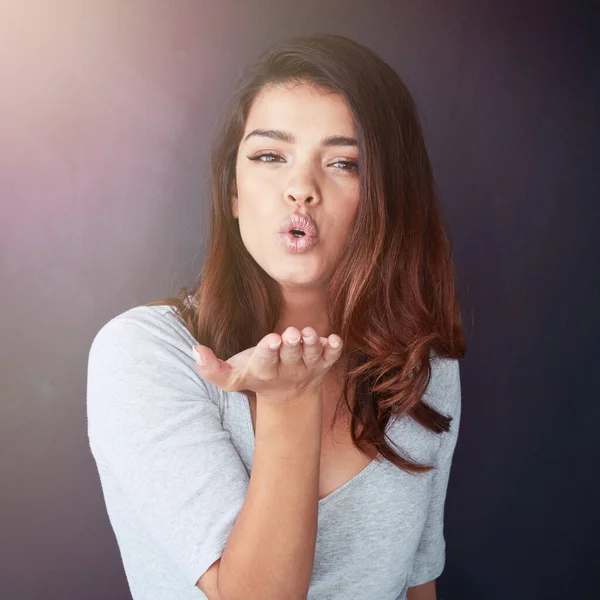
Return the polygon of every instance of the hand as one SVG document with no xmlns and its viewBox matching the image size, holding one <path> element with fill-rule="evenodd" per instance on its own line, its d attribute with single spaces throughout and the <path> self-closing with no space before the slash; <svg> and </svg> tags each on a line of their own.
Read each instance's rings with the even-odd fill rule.
<svg viewBox="0 0 600 600">
<path fill-rule="evenodd" d="M 300 331 L 293 327 L 289 327 L 281 334 L 271 333 L 265 336 L 256 346 L 243 351 L 224 361 L 217 358 L 213 351 L 206 346 L 199 345 L 195 347 L 204 361 L 204 365 L 196 364 L 200 376 L 226 391 L 252 390 L 262 399 L 275 404 L 285 403 L 310 392 L 320 392 L 324 375 L 341 356 L 343 343 L 340 337 L 334 334 L 326 338 L 318 336 L 313 328 L 307 327 Z M 331 344 L 339 343 L 337 349 Z M 295 344 L 291 342 L 295 340 L 299 341 Z"/>
</svg>

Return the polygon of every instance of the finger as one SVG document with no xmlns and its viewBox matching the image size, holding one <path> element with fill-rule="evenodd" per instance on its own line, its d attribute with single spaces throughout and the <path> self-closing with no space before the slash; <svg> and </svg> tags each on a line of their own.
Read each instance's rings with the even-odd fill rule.
<svg viewBox="0 0 600 600">
<path fill-rule="evenodd" d="M 260 364 L 269 367 L 278 365 L 279 361 L 279 351 L 282 342 L 281 337 L 276 334 L 269 334 L 260 341 L 256 348 L 256 351 L 253 356 L 256 364 Z"/>
<path fill-rule="evenodd" d="M 279 349 L 281 345 L 281 339 L 279 335 L 275 334 L 268 334 L 256 346 L 250 358 L 247 366 L 244 370 L 244 373 L 252 372 L 254 376 L 261 381 L 266 381 L 276 379 L 278 375 L 279 365 Z"/>
<path fill-rule="evenodd" d="M 284 332 L 281 337 L 282 337 L 283 342 L 279 352 L 279 357 L 282 364 L 294 364 L 301 361 L 303 351 L 302 344 L 302 337 L 300 332 L 297 328 L 289 326 Z"/>
<path fill-rule="evenodd" d="M 337 335 L 333 334 L 326 338 L 320 338 L 325 340 L 323 351 L 323 358 L 327 364 L 332 364 L 339 359 L 342 353 L 343 344 L 343 340 Z"/>
<path fill-rule="evenodd" d="M 307 366 L 316 364 L 322 359 L 323 349 L 323 345 L 319 343 L 320 339 L 318 335 L 314 329 L 310 327 L 305 327 L 302 331 L 303 360 Z"/>
</svg>

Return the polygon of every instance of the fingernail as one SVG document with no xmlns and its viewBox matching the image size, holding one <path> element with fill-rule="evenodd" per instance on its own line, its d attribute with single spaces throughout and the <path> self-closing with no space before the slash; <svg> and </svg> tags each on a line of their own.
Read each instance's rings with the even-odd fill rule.
<svg viewBox="0 0 600 600">
<path fill-rule="evenodd" d="M 192 346 L 192 349 L 193 355 L 196 361 L 199 365 L 204 365 L 205 363 L 198 351 L 196 350 L 196 346 Z"/>
<path fill-rule="evenodd" d="M 275 349 L 279 347 L 281 344 L 281 340 L 277 342 L 269 344 L 269 346 L 271 349 Z"/>
<path fill-rule="evenodd" d="M 337 348 L 341 346 L 340 342 L 334 341 L 330 342 L 330 344 L 333 348 Z"/>
</svg>

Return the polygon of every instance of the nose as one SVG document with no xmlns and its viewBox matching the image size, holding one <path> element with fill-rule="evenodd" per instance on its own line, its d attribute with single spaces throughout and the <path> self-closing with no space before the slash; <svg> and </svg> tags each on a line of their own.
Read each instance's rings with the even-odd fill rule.
<svg viewBox="0 0 600 600">
<path fill-rule="evenodd" d="M 301 174 L 297 173 L 291 178 L 285 191 L 285 196 L 286 202 L 299 205 L 306 203 L 313 206 L 318 202 L 319 196 L 315 186 L 314 180 L 306 170 Z"/>
<path fill-rule="evenodd" d="M 315 203 L 313 195 L 307 195 L 303 193 L 293 193 L 295 194 L 288 193 L 287 200 L 297 205 L 301 205 L 305 202 L 311 206 Z"/>
</svg>

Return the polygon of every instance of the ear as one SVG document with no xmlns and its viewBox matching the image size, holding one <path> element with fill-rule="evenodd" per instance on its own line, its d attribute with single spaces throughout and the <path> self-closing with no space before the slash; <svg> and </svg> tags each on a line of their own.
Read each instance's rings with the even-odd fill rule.
<svg viewBox="0 0 600 600">
<path fill-rule="evenodd" d="M 233 194 L 232 197 L 231 204 L 232 214 L 235 219 L 239 218 L 238 217 L 238 199 L 236 194 Z"/>
</svg>

